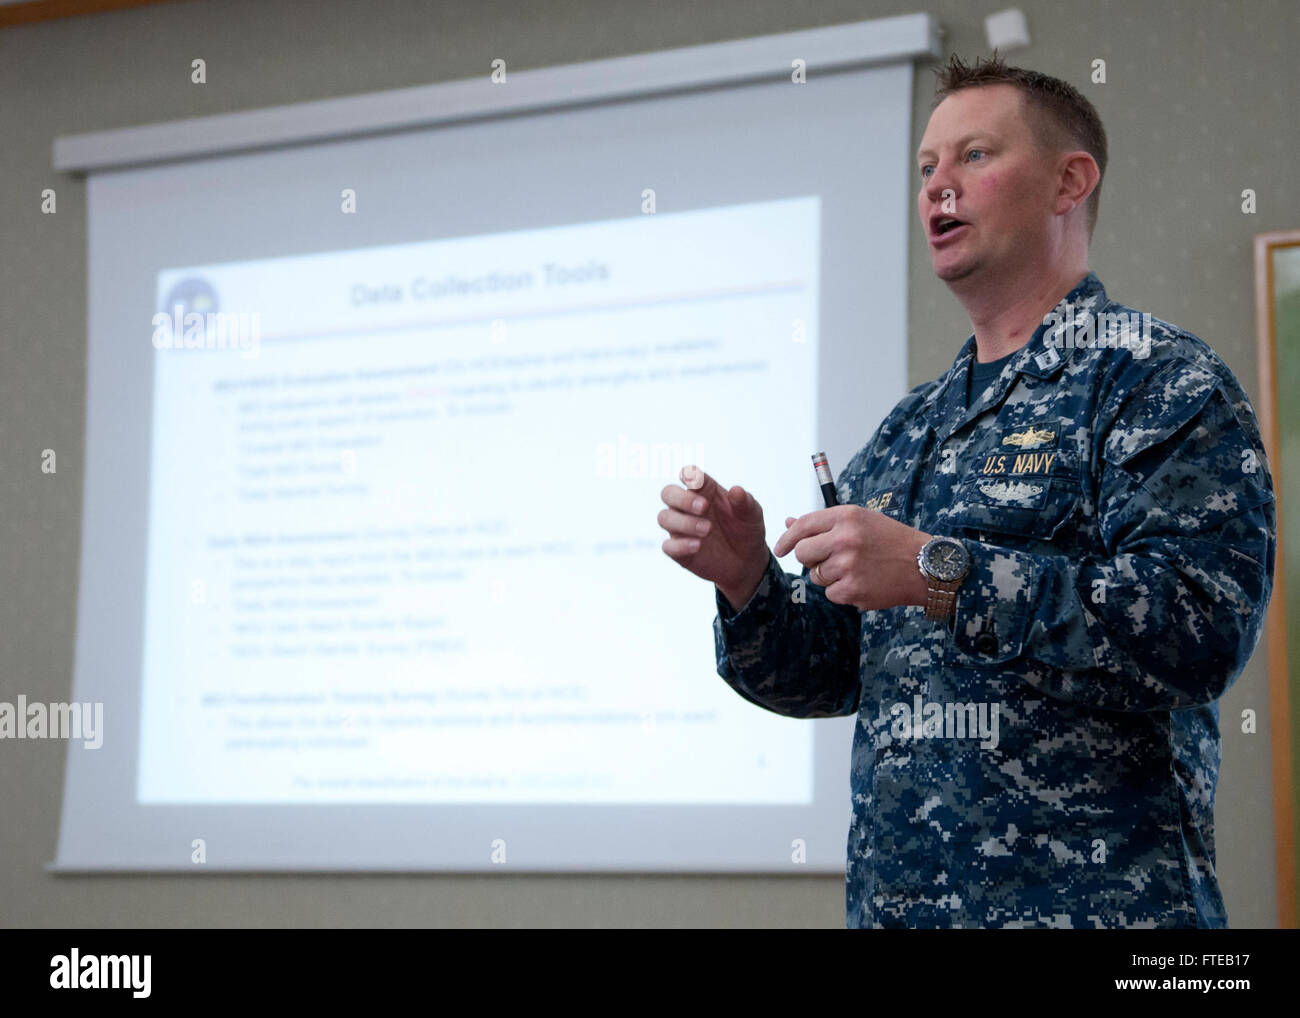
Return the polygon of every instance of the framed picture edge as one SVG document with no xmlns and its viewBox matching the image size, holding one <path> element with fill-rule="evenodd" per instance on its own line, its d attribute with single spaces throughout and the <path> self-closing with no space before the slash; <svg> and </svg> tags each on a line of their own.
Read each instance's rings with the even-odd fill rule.
<svg viewBox="0 0 1300 1018">
<path fill-rule="evenodd" d="M 1274 573 L 1274 585 L 1266 622 L 1273 791 L 1275 857 L 1279 927 L 1297 928 L 1294 784 L 1292 766 L 1291 717 L 1286 619 L 1285 564 L 1282 519 L 1283 507 L 1279 498 L 1276 505 L 1278 537 Z M 1282 491 L 1281 435 L 1277 391 L 1277 356 L 1275 339 L 1273 255 L 1278 248 L 1300 246 L 1300 229 L 1256 234 L 1254 240 L 1255 293 L 1259 389 L 1258 412 L 1260 427 L 1273 478 L 1275 492 Z"/>
</svg>

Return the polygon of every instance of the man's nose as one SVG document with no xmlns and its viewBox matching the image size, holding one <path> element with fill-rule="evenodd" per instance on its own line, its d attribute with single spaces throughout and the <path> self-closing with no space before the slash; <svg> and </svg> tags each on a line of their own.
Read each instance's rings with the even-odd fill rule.
<svg viewBox="0 0 1300 1018">
<path fill-rule="evenodd" d="M 951 173 L 946 164 L 939 164 L 934 167 L 930 177 L 925 180 L 923 187 L 923 191 L 932 206 L 939 206 L 945 198 L 945 191 L 950 191 L 954 200 L 959 194 Z"/>
</svg>

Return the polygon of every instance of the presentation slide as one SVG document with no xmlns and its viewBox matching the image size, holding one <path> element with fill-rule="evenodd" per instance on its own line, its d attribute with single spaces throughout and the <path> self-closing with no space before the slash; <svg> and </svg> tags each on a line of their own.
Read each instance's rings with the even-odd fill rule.
<svg viewBox="0 0 1300 1018">
<path fill-rule="evenodd" d="M 663 553 L 662 492 L 691 463 L 757 498 L 771 548 L 788 518 L 824 507 L 810 457 L 824 450 L 838 475 L 905 391 L 913 65 L 876 56 L 897 44 L 888 31 L 860 38 L 865 62 L 794 84 L 762 55 L 721 75 L 715 51 L 667 54 L 643 94 L 625 95 L 619 73 L 552 69 L 591 100 L 575 104 L 518 79 L 514 94 L 467 81 L 348 99 L 356 127 L 311 137 L 326 109 L 309 104 L 151 127 L 86 143 L 148 146 L 141 161 L 88 173 L 86 441 L 74 699 L 103 705 L 103 745 L 69 748 L 56 868 L 63 871 L 439 872 L 783 872 L 844 873 L 854 717 L 799 719 L 761 708 L 717 675 L 714 588 Z M 221 147 L 222 126 L 250 131 L 251 146 Z M 390 103 L 408 128 L 373 131 Z M 480 117 L 454 113 L 470 94 L 488 103 Z M 166 159 L 167 138 L 200 146 Z M 793 575 L 803 568 L 792 551 L 779 564 Z"/>
<path fill-rule="evenodd" d="M 752 490 L 764 505 L 771 544 L 787 516 L 817 509 L 810 457 L 817 449 L 820 198 L 812 196 L 303 256 L 171 267 L 158 274 L 137 789 L 141 804 L 512 803 L 808 804 L 814 800 L 813 726 L 759 711 L 715 675 L 710 587 L 663 555 L 660 492 L 689 463 Z"/>
</svg>

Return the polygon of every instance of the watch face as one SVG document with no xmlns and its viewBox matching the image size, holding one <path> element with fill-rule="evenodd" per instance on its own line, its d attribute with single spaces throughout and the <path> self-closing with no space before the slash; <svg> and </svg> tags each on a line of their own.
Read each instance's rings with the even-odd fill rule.
<svg viewBox="0 0 1300 1018">
<path fill-rule="evenodd" d="M 969 563 L 969 554 L 961 543 L 951 538 L 936 538 L 925 546 L 923 559 L 926 572 L 943 582 L 958 580 L 965 576 Z"/>
</svg>

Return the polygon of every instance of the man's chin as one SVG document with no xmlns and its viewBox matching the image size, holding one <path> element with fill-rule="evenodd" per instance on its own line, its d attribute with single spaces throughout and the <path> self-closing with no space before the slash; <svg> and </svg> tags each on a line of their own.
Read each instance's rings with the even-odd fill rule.
<svg viewBox="0 0 1300 1018">
<path fill-rule="evenodd" d="M 968 260 L 941 263 L 936 265 L 932 261 L 932 267 L 937 277 L 941 280 L 949 283 L 969 277 L 975 272 L 976 266 Z"/>
</svg>

